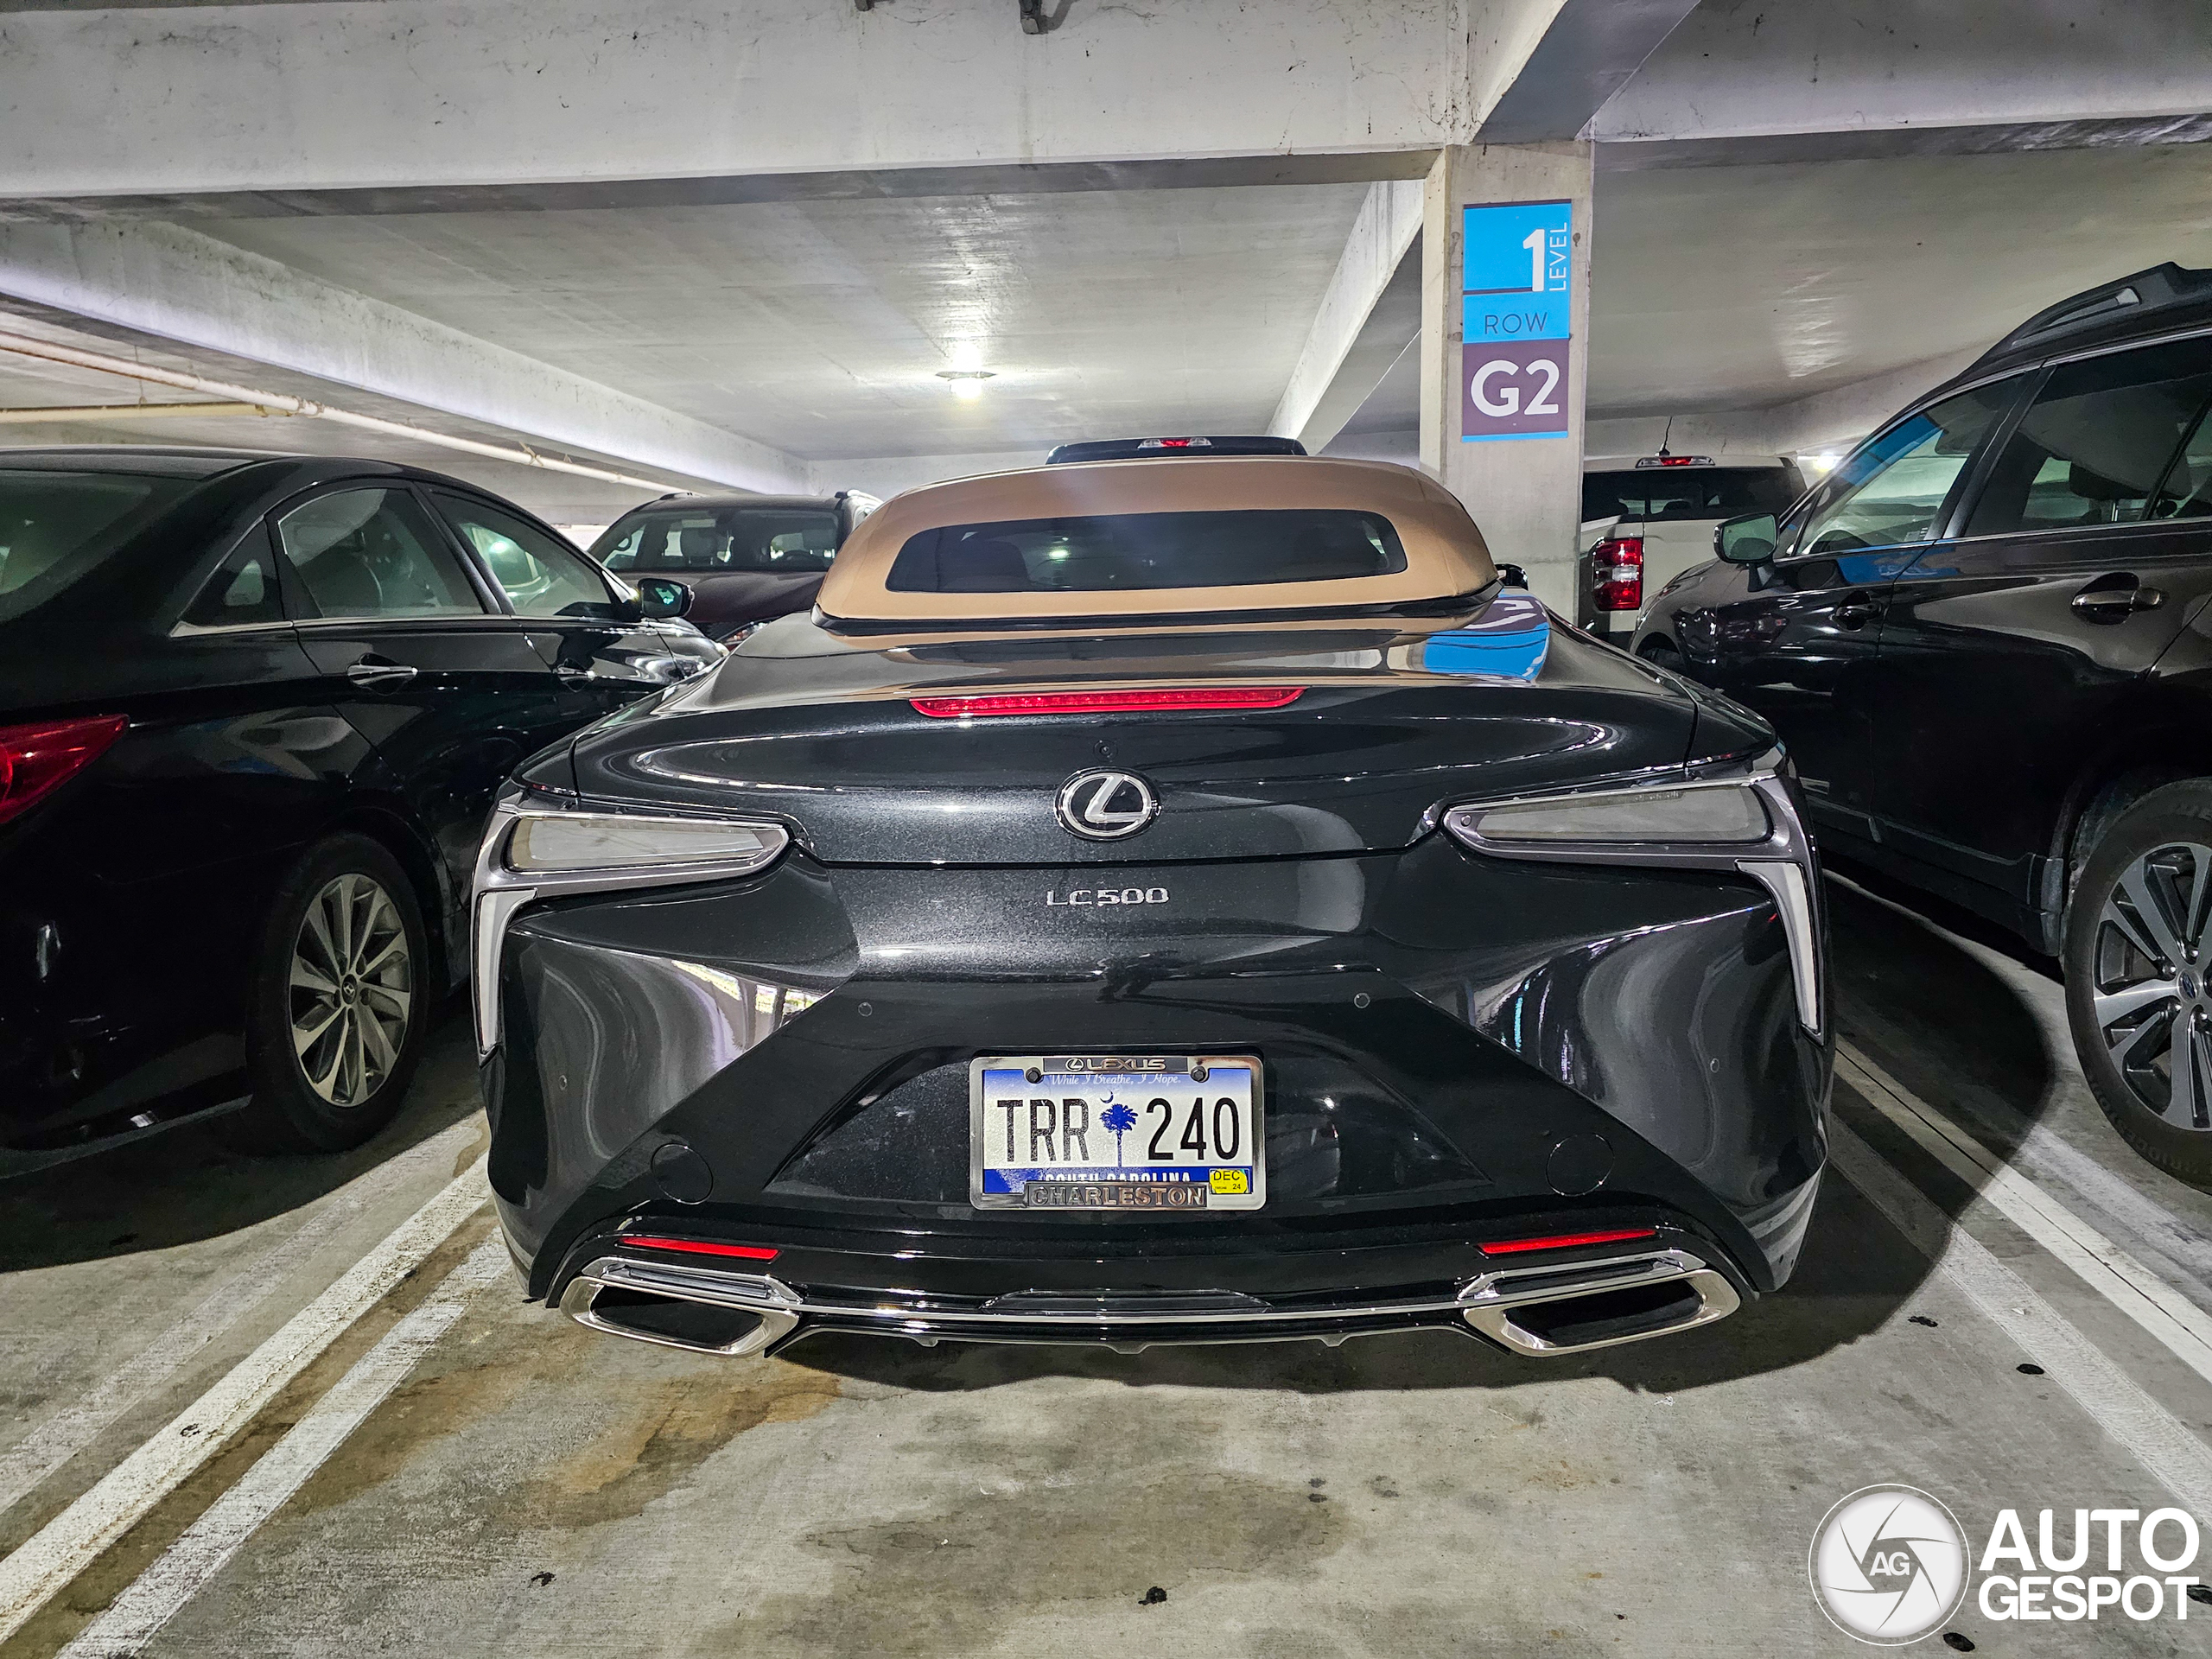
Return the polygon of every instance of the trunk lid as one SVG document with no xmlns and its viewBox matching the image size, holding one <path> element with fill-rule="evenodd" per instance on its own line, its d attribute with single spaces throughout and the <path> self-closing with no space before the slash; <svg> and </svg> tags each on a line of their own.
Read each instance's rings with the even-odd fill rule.
<svg viewBox="0 0 2212 1659">
<path fill-rule="evenodd" d="M 772 816 L 792 824 L 802 848 L 827 863 L 1082 866 L 1337 854 L 1402 848 L 1427 832 L 1430 810 L 1446 801 L 1534 791 L 1681 763 L 1691 750 L 1698 706 L 1676 683 L 1552 620 L 1531 599 L 1508 594 L 1459 623 L 1238 628 L 1214 633 L 1074 637 L 1063 632 L 944 639 L 853 640 L 792 617 L 759 632 L 715 672 L 586 732 L 572 751 L 577 787 L 587 798 Z M 911 699 L 1192 685 L 1305 687 L 1281 709 L 931 718 Z M 1115 842 L 1080 839 L 1055 816 L 1063 785 L 1089 769 L 1136 772 L 1157 793 L 1158 815 L 1142 831 Z"/>
</svg>

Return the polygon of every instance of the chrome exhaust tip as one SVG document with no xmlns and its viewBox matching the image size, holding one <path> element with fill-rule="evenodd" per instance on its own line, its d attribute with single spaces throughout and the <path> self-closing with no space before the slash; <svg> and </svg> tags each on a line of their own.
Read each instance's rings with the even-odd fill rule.
<svg viewBox="0 0 2212 1659">
<path fill-rule="evenodd" d="M 1469 1327 L 1513 1351 L 1534 1357 L 1554 1357 L 1673 1334 L 1713 1322 L 1738 1310 L 1742 1299 L 1727 1277 L 1686 1250 L 1671 1249 L 1595 1262 L 1499 1270 L 1470 1281 L 1459 1294 L 1462 1315 Z"/>
<path fill-rule="evenodd" d="M 570 1283 L 561 1298 L 561 1311 L 587 1328 L 642 1342 L 728 1357 L 744 1357 L 760 1354 L 791 1332 L 798 1323 L 796 1298 L 782 1285 L 766 1276 L 697 1273 L 677 1267 L 601 1257 Z"/>
</svg>

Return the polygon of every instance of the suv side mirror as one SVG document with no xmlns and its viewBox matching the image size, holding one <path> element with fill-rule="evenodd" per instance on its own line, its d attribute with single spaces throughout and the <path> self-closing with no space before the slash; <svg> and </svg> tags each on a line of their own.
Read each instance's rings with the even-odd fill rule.
<svg viewBox="0 0 2212 1659">
<path fill-rule="evenodd" d="M 1495 567 L 1503 587 L 1526 590 L 1529 586 L 1526 573 L 1522 567 L 1516 563 L 1498 563 Z"/>
<path fill-rule="evenodd" d="M 695 594 L 689 585 L 671 579 L 648 576 L 640 578 L 635 584 L 640 616 L 645 620 L 670 620 L 683 617 L 692 607 Z"/>
<path fill-rule="evenodd" d="M 1756 566 L 1768 563 L 1774 557 L 1779 537 L 1778 522 L 1772 513 L 1744 516 L 1722 522 L 1714 531 L 1714 552 L 1719 559 L 1736 565 Z"/>
</svg>

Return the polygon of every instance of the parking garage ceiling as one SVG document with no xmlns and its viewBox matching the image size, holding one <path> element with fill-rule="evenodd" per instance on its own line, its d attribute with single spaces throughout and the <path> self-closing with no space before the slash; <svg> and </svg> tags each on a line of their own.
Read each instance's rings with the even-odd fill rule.
<svg viewBox="0 0 2212 1659">
<path fill-rule="evenodd" d="M 2006 8 L 1714 0 L 1631 9 L 1645 35 L 1612 40 L 1622 14 L 1550 0 L 1471 9 L 1456 0 L 1301 0 L 1260 16 L 1205 4 L 1150 17 L 1074 1 L 1051 35 L 1027 39 L 989 7 L 786 7 L 741 39 L 703 3 L 670 7 L 633 41 L 583 54 L 574 7 L 332 3 L 307 9 L 188 7 L 190 28 L 147 36 L 148 11 L 0 3 L 16 82 L 0 130 L 21 134 L 17 198 L 0 204 L 0 295 L 41 326 L 442 431 L 507 440 L 667 483 L 879 489 L 1033 457 L 1056 441 L 1124 431 L 1266 429 L 1312 361 L 1365 365 L 1321 407 L 1408 450 L 1417 406 L 1403 305 L 1356 295 L 1366 337 L 1323 340 L 1378 181 L 1419 176 L 1433 146 L 1486 131 L 1598 139 L 1590 415 L 1749 414 L 1865 383 L 1938 373 L 2053 297 L 2163 259 L 2212 264 L 2212 123 L 2184 108 L 2207 52 L 2182 0 Z M 305 422 L 233 416 L 6 429 L 0 442 L 87 439 L 362 448 L 360 435 Z M 567 522 L 602 521 L 645 490 L 563 479 L 396 438 L 368 448 L 471 474 Z M 0 360 L 0 398 L 14 406 L 131 402 L 140 387 Z M 104 65 L 114 107 L 79 95 L 78 145 L 57 146 L 41 85 L 97 86 Z M 288 100 L 238 105 L 237 86 L 281 63 Z M 872 112 L 857 130 L 797 118 L 830 96 Z M 550 95 L 493 72 L 502 57 L 550 73 Z M 1098 100 L 1084 62 L 1110 67 L 1117 101 Z M 180 119 L 205 138 L 188 157 L 162 137 Z M 961 398 L 943 372 L 988 372 Z"/>
<path fill-rule="evenodd" d="M 213 220 L 195 227 L 233 244 L 808 460 L 1033 449 L 1113 430 L 1262 430 L 1281 394 L 1366 189 L 1351 183 L 554 212 Z M 982 397 L 957 399 L 940 371 L 989 371 Z"/>
</svg>

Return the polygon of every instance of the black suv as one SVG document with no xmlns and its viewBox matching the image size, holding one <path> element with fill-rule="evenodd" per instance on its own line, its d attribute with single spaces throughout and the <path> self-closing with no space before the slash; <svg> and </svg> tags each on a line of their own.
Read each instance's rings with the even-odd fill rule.
<svg viewBox="0 0 2212 1659">
<path fill-rule="evenodd" d="M 1785 513 L 1732 519 L 1715 533 L 1719 561 L 1686 572 L 1654 602 L 1633 643 L 1637 654 L 1717 686 L 1771 720 L 1796 759 L 1824 848 L 1980 913 L 2063 962 L 2074 1042 L 2098 1100 L 2121 1133 L 2153 1163 L 2200 1185 L 2212 1178 L 2212 273 L 2168 264 L 2082 293 L 2036 315 L 1870 438 Z"/>
<path fill-rule="evenodd" d="M 686 617 L 713 639 L 732 645 L 769 620 L 810 608 L 832 561 L 855 525 L 880 504 L 873 496 L 843 490 L 826 497 L 677 494 L 634 508 L 615 521 L 592 543 L 591 556 L 627 581 L 658 575 L 680 579 L 696 596 Z"/>
</svg>

